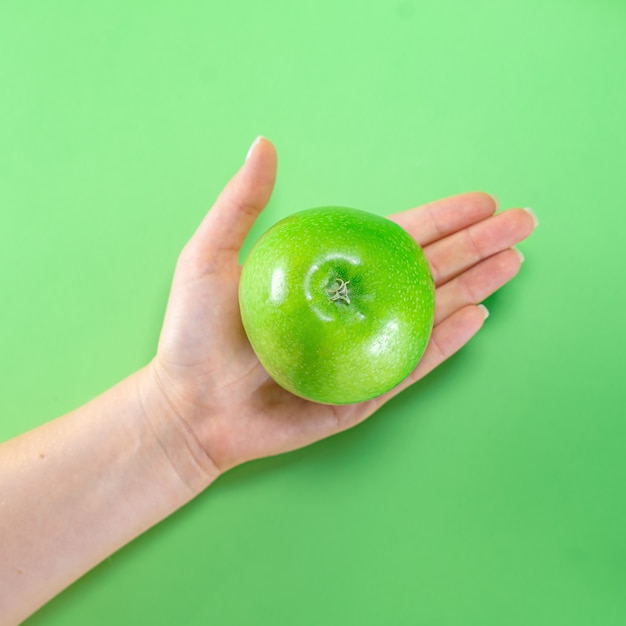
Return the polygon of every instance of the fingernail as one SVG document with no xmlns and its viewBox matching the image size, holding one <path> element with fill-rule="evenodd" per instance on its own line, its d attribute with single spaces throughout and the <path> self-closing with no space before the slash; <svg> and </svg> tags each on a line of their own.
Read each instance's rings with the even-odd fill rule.
<svg viewBox="0 0 626 626">
<path fill-rule="evenodd" d="M 477 305 L 481 311 L 482 311 L 484 319 L 487 319 L 489 316 L 489 311 L 485 305 L 481 304 Z"/>
<path fill-rule="evenodd" d="M 534 223 L 534 227 L 537 227 L 539 222 L 537 217 L 534 211 L 530 208 L 526 206 L 523 210 L 529 214 L 532 218 Z"/>
<path fill-rule="evenodd" d="M 525 259 L 524 255 L 523 254 L 518 248 L 514 247 L 510 248 L 515 252 L 518 257 L 520 261 L 520 263 L 523 263 Z"/>
<path fill-rule="evenodd" d="M 499 198 L 495 195 L 493 194 L 489 194 L 494 202 L 495 206 L 495 211 L 493 212 L 497 212 L 500 209 L 501 205 Z"/>
<path fill-rule="evenodd" d="M 258 144 L 263 138 L 263 136 L 259 135 L 254 141 L 250 147 L 246 155 L 246 161 L 250 158 L 255 149 Z"/>
</svg>

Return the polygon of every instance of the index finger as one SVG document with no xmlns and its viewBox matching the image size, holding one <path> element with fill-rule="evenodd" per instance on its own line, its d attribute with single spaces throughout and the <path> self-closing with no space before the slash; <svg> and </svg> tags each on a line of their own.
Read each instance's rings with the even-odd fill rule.
<svg viewBox="0 0 626 626">
<path fill-rule="evenodd" d="M 389 216 L 391 220 L 397 223 L 413 236 L 420 245 L 424 246 L 457 232 L 489 217 L 494 214 L 498 207 L 498 203 L 494 197 L 484 192 L 470 192 L 442 199 Z"/>
</svg>

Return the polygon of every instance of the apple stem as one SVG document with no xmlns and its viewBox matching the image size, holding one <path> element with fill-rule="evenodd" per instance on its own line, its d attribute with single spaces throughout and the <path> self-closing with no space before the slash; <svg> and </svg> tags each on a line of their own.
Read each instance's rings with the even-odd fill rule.
<svg viewBox="0 0 626 626">
<path fill-rule="evenodd" d="M 344 281 L 339 278 L 335 278 L 335 285 L 328 290 L 329 298 L 331 302 L 341 300 L 350 305 L 350 299 L 349 299 L 347 286 L 350 281 Z"/>
</svg>

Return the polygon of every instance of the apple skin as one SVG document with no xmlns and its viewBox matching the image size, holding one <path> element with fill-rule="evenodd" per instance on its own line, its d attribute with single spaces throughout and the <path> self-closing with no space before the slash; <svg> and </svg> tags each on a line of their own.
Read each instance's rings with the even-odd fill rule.
<svg viewBox="0 0 626 626">
<path fill-rule="evenodd" d="M 320 403 L 347 404 L 363 401 L 385 393 L 407 377 L 423 355 L 431 333 L 434 317 L 435 287 L 428 262 L 421 248 L 407 232 L 390 220 L 364 211 L 342 207 L 322 207 L 298 212 L 275 224 L 254 245 L 244 264 L 239 287 L 239 299 L 242 322 L 252 348 L 268 373 L 279 385 L 298 396 Z"/>
</svg>

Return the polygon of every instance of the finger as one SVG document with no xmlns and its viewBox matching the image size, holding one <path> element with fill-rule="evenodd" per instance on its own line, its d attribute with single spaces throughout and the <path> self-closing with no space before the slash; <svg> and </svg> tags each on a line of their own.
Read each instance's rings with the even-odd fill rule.
<svg viewBox="0 0 626 626">
<path fill-rule="evenodd" d="M 488 258 L 437 289 L 435 316 L 435 325 L 440 323 L 458 310 L 467 305 L 480 303 L 514 277 L 519 271 L 523 258 L 520 252 L 514 249 L 508 249 Z"/>
<path fill-rule="evenodd" d="M 473 192 L 449 197 L 389 216 L 389 219 L 396 222 L 406 230 L 423 246 L 450 235 L 473 224 L 481 221 L 494 214 L 497 208 L 497 202 L 494 197 L 482 192 Z"/>
<path fill-rule="evenodd" d="M 269 140 L 259 136 L 252 145 L 245 162 L 237 173 L 228 183 L 190 241 L 188 247 L 201 254 L 208 252 L 214 253 L 231 252 L 237 254 L 246 236 L 257 217 L 269 200 L 275 183 L 277 160 L 275 148 Z"/>
<path fill-rule="evenodd" d="M 439 286 L 481 261 L 499 252 L 515 245 L 530 235 L 535 227 L 535 220 L 530 213 L 522 209 L 510 209 L 504 212 L 472 225 L 465 229 L 434 243 L 423 249 L 429 261 L 436 285 Z"/>
<path fill-rule="evenodd" d="M 403 384 L 405 388 L 422 378 L 463 347 L 481 328 L 488 314 L 487 309 L 481 305 L 469 305 L 462 308 L 434 328 L 425 353 L 415 369 Z"/>
<path fill-rule="evenodd" d="M 488 314 L 487 309 L 481 305 L 470 305 L 461 308 L 447 319 L 434 327 L 430 340 L 424 355 L 411 375 L 400 386 L 405 388 L 425 376 L 463 347 L 481 328 Z"/>
<path fill-rule="evenodd" d="M 393 397 L 422 378 L 463 347 L 481 328 L 488 314 L 484 306 L 471 305 L 463 307 L 443 322 L 434 327 L 427 349 L 417 366 L 407 378 L 387 393 L 368 401 L 364 414 L 369 415 Z"/>
</svg>

